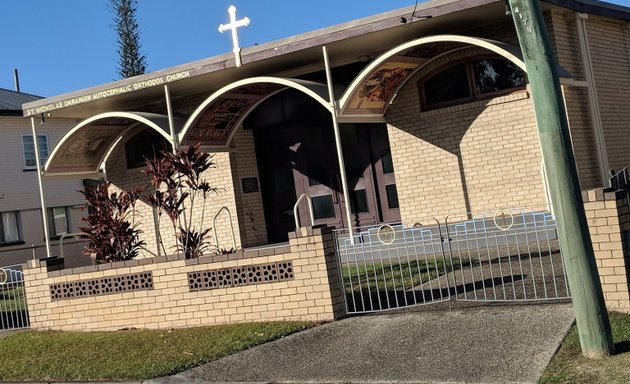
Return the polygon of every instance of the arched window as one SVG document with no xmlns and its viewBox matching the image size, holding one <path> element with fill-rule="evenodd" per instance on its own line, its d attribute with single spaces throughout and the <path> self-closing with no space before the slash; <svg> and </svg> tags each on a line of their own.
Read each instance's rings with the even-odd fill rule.
<svg viewBox="0 0 630 384">
<path fill-rule="evenodd" d="M 453 105 L 466 103 L 478 100 L 497 96 L 525 88 L 526 82 L 525 74 L 517 65 L 506 59 L 497 57 L 478 57 L 442 68 L 420 80 L 418 84 L 420 93 L 421 103 L 424 110 L 435 109 Z"/>
</svg>

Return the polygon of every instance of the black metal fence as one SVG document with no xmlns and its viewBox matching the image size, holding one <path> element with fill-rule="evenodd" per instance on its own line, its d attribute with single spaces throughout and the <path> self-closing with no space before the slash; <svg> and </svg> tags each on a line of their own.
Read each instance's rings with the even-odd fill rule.
<svg viewBox="0 0 630 384">
<path fill-rule="evenodd" d="M 87 241 L 68 241 L 61 244 L 51 244 L 51 256 L 64 257 L 64 264 L 66 268 L 71 268 L 92 265 L 92 260 L 88 257 L 81 254 Z M 34 259 L 42 259 L 47 257 L 45 245 L 33 246 L 25 246 L 8 249 L 0 249 L 0 267 L 22 264 Z"/>
</svg>

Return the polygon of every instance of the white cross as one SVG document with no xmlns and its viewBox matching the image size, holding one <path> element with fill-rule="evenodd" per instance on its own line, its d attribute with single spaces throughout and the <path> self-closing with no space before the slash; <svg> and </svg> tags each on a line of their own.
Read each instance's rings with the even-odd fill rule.
<svg viewBox="0 0 630 384">
<path fill-rule="evenodd" d="M 239 46 L 237 31 L 238 27 L 248 26 L 250 22 L 250 19 L 246 17 L 240 20 L 236 21 L 236 7 L 232 5 L 228 8 L 228 12 L 230 17 L 230 24 L 222 24 L 218 27 L 218 31 L 221 33 L 231 30 L 232 37 L 234 49 L 233 50 L 235 57 L 237 67 L 241 67 L 241 58 L 240 53 L 241 49 Z"/>
</svg>

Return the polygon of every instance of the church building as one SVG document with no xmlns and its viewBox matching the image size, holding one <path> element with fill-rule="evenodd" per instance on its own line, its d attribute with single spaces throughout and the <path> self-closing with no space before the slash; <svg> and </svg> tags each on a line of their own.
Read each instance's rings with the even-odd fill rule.
<svg viewBox="0 0 630 384">
<path fill-rule="evenodd" d="M 86 178 L 104 178 L 123 190 L 147 182 L 143 160 L 158 151 L 200 143 L 202 150 L 212 153 L 216 167 L 208 171 L 208 182 L 219 190 L 206 209 L 204 226 L 215 230 L 212 243 L 220 249 L 258 247 L 286 242 L 295 227 L 324 224 L 357 232 L 384 223 L 401 223 L 407 226 L 421 225 L 435 218 L 515 208 L 550 209 L 545 171 L 528 79 L 510 11 L 504 0 L 434 0 L 260 45 L 243 48 L 238 57 L 231 53 L 24 104 L 24 116 L 38 120 L 75 119 L 79 122 L 53 148 L 43 169 L 44 189 L 47 179 L 81 174 Z M 610 172 L 630 165 L 630 8 L 592 0 L 543 0 L 541 5 L 557 63 L 582 190 L 609 185 Z M 153 211 L 142 203 L 138 206 L 141 227 L 148 249 L 159 255 Z"/>
</svg>

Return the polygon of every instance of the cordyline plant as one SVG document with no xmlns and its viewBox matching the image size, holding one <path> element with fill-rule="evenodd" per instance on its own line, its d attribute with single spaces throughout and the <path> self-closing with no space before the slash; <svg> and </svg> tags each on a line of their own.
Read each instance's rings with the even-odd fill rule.
<svg viewBox="0 0 630 384">
<path fill-rule="evenodd" d="M 145 187 L 137 187 L 130 191 L 124 191 L 109 193 L 110 182 L 104 182 L 79 192 L 85 196 L 86 202 L 82 209 L 88 209 L 88 215 L 82 219 L 88 226 L 79 228 L 81 232 L 85 233 L 89 239 L 89 243 L 84 249 L 83 254 L 91 257 L 95 263 L 100 264 L 133 259 L 138 255 L 140 249 L 146 244 L 139 238 L 141 231 L 134 222 L 135 206 Z"/>
<path fill-rule="evenodd" d="M 144 196 L 144 201 L 155 208 L 158 214 L 158 233 L 160 220 L 163 214 L 170 220 L 176 239 L 177 252 L 182 251 L 186 258 L 199 258 L 209 247 L 208 234 L 211 228 L 199 229 L 194 225 L 192 212 L 196 212 L 195 207 L 201 198 L 201 212 L 198 227 L 203 228 L 207 196 L 218 190 L 210 186 L 203 176 L 204 172 L 214 166 L 211 155 L 200 151 L 200 144 L 191 146 L 185 150 L 178 150 L 173 153 L 169 152 L 162 152 L 162 157 L 146 161 L 146 173 L 154 190 L 151 194 Z M 167 253 L 161 237 L 158 239 L 163 251 Z M 184 204 L 189 204 L 186 210 Z"/>
</svg>

